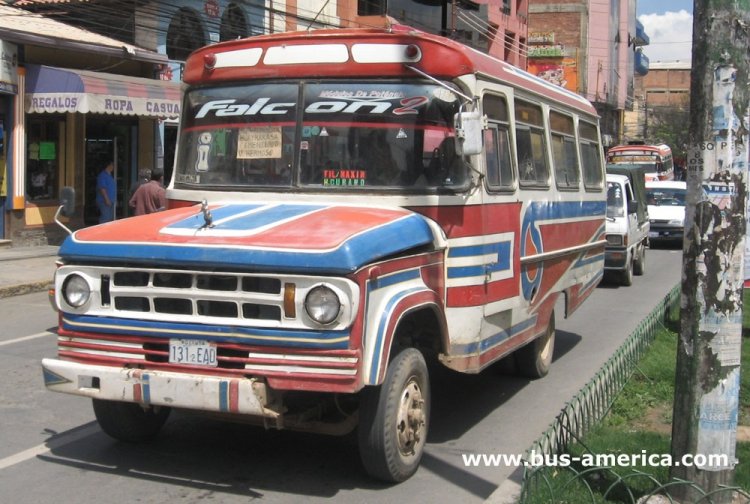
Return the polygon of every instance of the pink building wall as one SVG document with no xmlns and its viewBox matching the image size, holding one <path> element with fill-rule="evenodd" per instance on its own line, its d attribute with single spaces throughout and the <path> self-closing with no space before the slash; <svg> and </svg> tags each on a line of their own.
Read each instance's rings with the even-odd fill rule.
<svg viewBox="0 0 750 504">
<path fill-rule="evenodd" d="M 615 68 L 610 41 L 613 40 L 611 0 L 590 0 L 589 7 L 588 45 L 587 52 L 587 85 L 585 91 L 585 97 L 591 101 L 598 102 L 611 103 L 608 98 L 612 93 L 614 83 L 612 77 Z"/>
</svg>

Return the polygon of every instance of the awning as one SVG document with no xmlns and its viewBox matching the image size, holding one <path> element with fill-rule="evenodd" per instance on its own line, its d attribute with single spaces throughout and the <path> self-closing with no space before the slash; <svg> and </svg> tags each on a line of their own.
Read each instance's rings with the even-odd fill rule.
<svg viewBox="0 0 750 504">
<path fill-rule="evenodd" d="M 98 72 L 58 68 L 39 65 L 26 65 L 26 96 L 25 109 L 27 113 L 95 113 L 173 119 L 180 115 L 180 83 Z"/>
</svg>

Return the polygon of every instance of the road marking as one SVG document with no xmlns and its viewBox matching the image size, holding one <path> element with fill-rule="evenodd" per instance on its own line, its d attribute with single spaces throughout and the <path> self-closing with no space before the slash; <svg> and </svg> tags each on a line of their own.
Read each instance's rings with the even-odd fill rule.
<svg viewBox="0 0 750 504">
<path fill-rule="evenodd" d="M 98 423 L 94 421 L 58 435 L 52 436 L 49 440 L 44 443 L 4 458 L 0 460 L 0 471 L 12 466 L 36 457 L 52 450 L 80 440 L 86 437 L 93 435 L 99 431 Z"/>
<path fill-rule="evenodd" d="M 52 335 L 53 336 L 57 334 L 47 331 L 46 331 L 32 335 L 22 337 L 0 342 L 0 346 L 3 346 L 30 340 L 35 339 L 46 336 Z"/>
</svg>

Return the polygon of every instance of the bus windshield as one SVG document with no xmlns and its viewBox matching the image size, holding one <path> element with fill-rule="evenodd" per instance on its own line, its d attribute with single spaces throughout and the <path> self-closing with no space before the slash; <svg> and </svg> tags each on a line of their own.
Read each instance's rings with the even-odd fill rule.
<svg viewBox="0 0 750 504">
<path fill-rule="evenodd" d="M 430 83 L 380 82 L 314 82 L 290 83 L 286 81 L 197 88 L 187 91 L 175 177 L 175 187 L 185 189 L 210 188 L 229 190 L 276 188 L 317 188 L 327 190 L 378 188 L 387 190 L 409 188 L 445 188 L 456 190 L 466 187 L 468 180 L 468 162 L 455 154 L 453 119 L 460 105 L 456 95 L 443 87 Z"/>
</svg>

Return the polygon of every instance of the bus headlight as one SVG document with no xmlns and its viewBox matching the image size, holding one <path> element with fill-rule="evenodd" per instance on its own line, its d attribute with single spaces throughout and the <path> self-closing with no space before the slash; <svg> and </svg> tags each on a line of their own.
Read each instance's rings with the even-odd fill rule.
<svg viewBox="0 0 750 504">
<path fill-rule="evenodd" d="M 82 276 L 74 274 L 66 278 L 62 287 L 62 294 L 67 304 L 73 307 L 78 308 L 82 306 L 89 301 L 91 293 L 90 287 L 87 281 Z"/>
<path fill-rule="evenodd" d="M 338 295 L 330 288 L 324 285 L 318 285 L 309 291 L 305 299 L 305 309 L 309 317 L 316 322 L 326 326 L 336 320 L 341 311 L 341 303 Z"/>
</svg>

